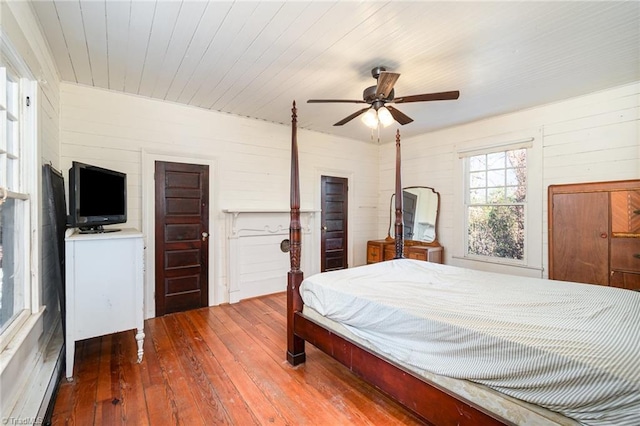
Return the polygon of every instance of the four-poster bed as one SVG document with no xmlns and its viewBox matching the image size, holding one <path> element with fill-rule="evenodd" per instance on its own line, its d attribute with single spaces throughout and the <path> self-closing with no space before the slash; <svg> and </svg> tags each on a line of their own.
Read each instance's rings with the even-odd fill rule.
<svg viewBox="0 0 640 426">
<path fill-rule="evenodd" d="M 506 394 L 491 388 L 493 375 L 501 376 L 502 364 L 493 364 L 494 359 L 516 354 L 520 364 L 537 363 L 540 358 L 552 358 L 555 364 L 567 363 L 577 370 L 590 370 L 580 354 L 572 354 L 580 361 L 568 360 L 565 353 L 549 355 L 544 349 L 534 348 L 534 352 L 520 352 L 522 344 L 517 337 L 505 343 L 502 335 L 479 336 L 485 323 L 493 320 L 482 312 L 495 296 L 478 294 L 481 304 L 474 309 L 471 304 L 465 304 L 467 293 L 461 294 L 456 306 L 463 316 L 450 315 L 451 306 L 439 300 L 439 293 L 421 293 L 431 287 L 446 287 L 447 292 L 460 293 L 460 289 L 474 293 L 475 283 L 494 285 L 508 293 L 512 283 L 497 274 L 485 274 L 451 267 L 403 259 L 402 197 L 395 197 L 395 236 L 396 260 L 315 275 L 305 280 L 300 269 L 301 242 L 299 173 L 296 110 L 294 101 L 292 112 L 290 269 L 287 290 L 287 361 L 294 366 L 305 362 L 305 342 L 309 342 L 339 361 L 356 374 L 395 399 L 427 422 L 438 425 L 558 424 L 571 425 L 579 423 L 564 415 L 538 405 L 521 401 L 520 392 L 528 396 L 529 383 L 509 395 L 510 377 L 500 379 L 508 384 L 499 390 L 507 389 Z M 422 327 L 442 336 L 454 329 L 453 345 L 458 344 L 459 336 L 469 334 L 474 341 L 489 340 L 488 346 L 502 345 L 495 354 L 477 353 L 464 342 L 463 354 L 468 356 L 474 364 L 476 355 L 481 373 L 487 368 L 497 368 L 488 372 L 487 381 L 473 380 L 488 386 L 472 382 L 456 375 L 456 368 L 446 374 L 429 372 L 424 368 L 417 368 L 413 360 L 414 346 L 407 346 L 405 356 L 392 352 L 417 335 L 418 345 L 425 342 L 423 335 L 403 327 L 403 322 L 430 321 L 432 314 L 441 308 L 445 314 Z M 600 404 L 607 409 L 612 406 L 628 421 L 628 412 L 640 416 L 640 376 L 631 364 L 638 354 L 640 331 L 640 294 L 614 288 L 625 293 L 614 293 L 628 311 L 622 312 L 622 318 L 636 322 L 628 335 L 630 342 L 624 342 L 622 366 L 606 366 L 612 369 L 601 376 L 622 400 L 612 402 L 609 393 L 593 404 L 600 410 Z M 435 307 L 396 310 L 395 301 L 389 302 L 385 299 L 384 284 L 396 279 L 401 281 L 408 300 L 436 300 Z M 577 284 L 561 282 L 558 290 L 550 288 L 548 280 L 530 279 L 524 282 L 532 289 L 538 288 L 542 298 L 551 298 L 551 305 Z M 598 364 L 597 374 L 584 378 L 559 373 L 562 382 L 578 381 L 580 387 L 573 385 L 559 393 L 558 400 L 568 399 L 573 402 L 575 392 L 583 393 L 584 380 L 601 380 Z M 460 351 L 447 342 L 440 360 L 446 372 L 451 361 L 457 358 Z M 396 193 L 402 193 L 399 131 L 396 135 Z M 428 273 L 435 273 L 438 278 L 431 278 L 428 284 L 419 280 Z M 468 321 L 464 316 L 467 310 L 480 315 Z M 587 322 L 610 321 L 602 318 L 585 318 Z M 512 291 L 517 299 L 522 287 L 515 286 Z M 364 287 L 350 286 L 355 281 L 365 283 Z M 373 331 L 366 328 L 375 316 Z M 446 324 L 446 317 L 451 317 L 454 325 Z M 517 304 L 510 316 L 522 309 Z M 456 280 L 454 286 L 450 286 L 449 276 Z M 548 341 L 554 341 L 555 327 Z M 524 303 L 524 297 L 520 296 L 517 303 Z M 534 372 L 543 376 L 549 371 Z M 603 330 L 597 329 L 594 334 L 602 334 Z M 602 309 L 606 311 L 610 307 L 606 303 Z M 514 374 L 515 382 L 522 378 Z"/>
</svg>

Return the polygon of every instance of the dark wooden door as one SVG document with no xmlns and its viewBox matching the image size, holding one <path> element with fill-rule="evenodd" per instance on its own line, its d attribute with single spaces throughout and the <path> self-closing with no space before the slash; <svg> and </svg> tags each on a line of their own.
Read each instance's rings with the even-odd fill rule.
<svg viewBox="0 0 640 426">
<path fill-rule="evenodd" d="M 551 262 L 550 279 L 605 285 L 609 285 L 609 196 L 607 192 L 586 192 L 584 193 L 555 194 L 552 198 L 551 230 L 553 243 L 550 249 L 552 258 Z"/>
<path fill-rule="evenodd" d="M 321 272 L 347 268 L 347 235 L 348 225 L 347 221 L 348 211 L 348 180 L 345 178 L 326 176 L 321 176 L 321 204 L 322 208 L 321 221 L 322 225 L 321 240 Z"/>
<path fill-rule="evenodd" d="M 415 216 L 417 204 L 418 196 L 415 194 L 405 191 L 403 191 L 403 218 L 404 238 L 409 240 L 413 239 L 414 234 Z"/>
<path fill-rule="evenodd" d="M 155 293 L 156 317 L 170 313 L 208 306 L 208 252 L 209 166 L 156 161 L 155 166 L 155 257 L 156 289 Z"/>
</svg>

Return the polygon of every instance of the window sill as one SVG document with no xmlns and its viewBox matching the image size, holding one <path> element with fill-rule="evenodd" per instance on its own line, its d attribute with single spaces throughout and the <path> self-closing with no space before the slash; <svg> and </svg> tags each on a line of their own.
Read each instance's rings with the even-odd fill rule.
<svg viewBox="0 0 640 426">
<path fill-rule="evenodd" d="M 455 266 L 481 270 L 490 272 L 508 274 L 528 277 L 543 278 L 544 269 L 541 267 L 530 266 L 525 264 L 519 264 L 487 260 L 483 260 L 460 256 L 452 255 L 450 263 Z"/>
<path fill-rule="evenodd" d="M 0 353 L 2 353 L 7 346 L 21 330 L 24 325 L 28 321 L 30 314 L 25 308 L 21 312 L 9 325 L 0 335 Z"/>
<path fill-rule="evenodd" d="M 2 335 L 2 340 L 0 344 L 4 346 L 0 353 L 0 375 L 2 374 L 22 345 L 28 338 L 33 329 L 36 327 L 45 310 L 44 307 L 38 312 L 30 315 L 26 310 L 22 313 Z"/>
</svg>

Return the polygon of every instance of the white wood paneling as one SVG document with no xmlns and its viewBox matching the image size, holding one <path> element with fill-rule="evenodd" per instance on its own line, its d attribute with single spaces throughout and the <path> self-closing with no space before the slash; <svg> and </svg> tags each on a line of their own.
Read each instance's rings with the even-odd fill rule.
<svg viewBox="0 0 640 426">
<path fill-rule="evenodd" d="M 137 40 L 137 43 L 129 43 L 125 62 L 126 67 L 124 91 L 128 93 L 137 93 L 139 88 L 142 77 L 142 73 L 145 66 L 145 59 L 149 46 L 150 33 L 158 2 L 133 2 L 131 6 L 128 32 L 129 36 L 129 40 Z"/>
<path fill-rule="evenodd" d="M 133 44 L 130 45 L 129 30 L 131 5 L 125 2 L 105 2 L 106 10 L 106 25 L 107 31 L 106 35 L 107 43 L 108 86 L 99 86 L 114 90 L 121 91 L 125 89 L 125 81 L 127 69 L 127 51 L 129 48 L 134 49 Z M 94 54 L 99 54 L 99 51 L 93 51 Z M 88 7 L 94 3 L 86 3 Z"/>
<path fill-rule="evenodd" d="M 93 0 L 79 0 L 80 11 L 84 22 L 91 23 L 91 26 L 83 28 L 86 39 L 86 46 L 91 74 L 91 84 L 100 87 L 109 87 L 109 62 L 107 35 L 107 17 L 105 3 L 101 2 L 94 5 L 88 5 Z"/>
<path fill-rule="evenodd" d="M 407 137 L 590 93 L 640 80 L 640 2 L 570 2 L 506 1 L 492 2 L 270 1 L 266 2 L 125 0 L 115 1 L 94 1 L 40 0 L 32 2 L 64 80 L 172 101 L 276 123 L 289 123 L 288 106 L 292 99 L 361 99 L 364 88 L 375 84 L 369 71 L 379 65 L 402 74 L 396 85 L 396 96 L 455 90 L 462 92 L 457 101 L 401 104 L 401 110 L 416 121 L 402 128 Z M 366 139 L 369 131 L 357 120 L 338 127 L 332 124 L 357 110 L 358 104 L 312 104 L 308 114 L 300 114 L 299 127 L 360 140 Z M 381 129 L 381 141 L 391 142 L 396 128 Z"/>
<path fill-rule="evenodd" d="M 168 2 L 156 2 L 154 13 L 154 18 L 150 35 L 147 41 L 148 46 L 145 52 L 144 62 L 144 66 L 140 83 L 137 93 L 146 96 L 152 96 L 159 76 L 164 73 L 163 62 L 165 56 L 173 33 L 173 28 L 176 24 L 178 14 L 181 6 L 181 2 Z"/>
<path fill-rule="evenodd" d="M 181 2 L 179 11 L 175 25 L 170 29 L 171 34 L 167 48 L 162 61 L 162 72 L 156 82 L 156 84 L 152 93 L 152 97 L 164 100 L 173 80 L 175 75 L 183 62 L 189 47 L 200 25 L 207 25 L 202 20 L 208 2 Z"/>
<path fill-rule="evenodd" d="M 219 69 L 215 52 L 219 51 L 219 45 L 224 44 L 223 37 L 233 37 L 234 33 L 222 27 L 226 23 L 234 21 L 228 18 L 229 9 L 233 7 L 233 3 L 217 2 L 208 5 L 204 12 L 202 19 L 203 25 L 198 26 L 198 32 L 189 45 L 184 58 L 178 71 L 165 98 L 167 100 L 189 104 L 194 94 L 203 84 L 204 79 L 212 76 Z"/>
<path fill-rule="evenodd" d="M 542 174 L 542 209 L 539 219 L 543 225 L 542 246 L 528 249 L 541 251 L 545 277 L 548 260 L 547 247 L 547 187 L 552 184 L 631 179 L 637 179 L 640 174 L 640 81 L 633 84 L 622 86 L 516 113 L 501 116 L 416 137 L 403 139 L 403 185 L 424 185 L 434 187 L 441 195 L 441 209 L 439 225 L 439 239 L 445 248 L 446 263 L 456 263 L 451 256 L 461 252 L 461 241 L 457 241 L 454 230 L 461 225 L 456 216 L 456 207 L 461 201 L 459 187 L 462 178 L 457 175 L 455 145 L 485 138 L 498 138 L 502 134 L 541 127 L 543 134 L 543 150 L 542 169 L 537 172 Z M 380 147 L 380 188 L 378 237 L 386 235 L 388 223 L 388 201 L 393 189 L 393 144 L 386 144 Z M 519 274 L 527 273 L 516 269 L 509 272 Z M 482 267 L 470 263 L 469 267 Z"/>
<path fill-rule="evenodd" d="M 146 247 L 152 246 L 154 236 L 143 221 L 143 203 L 152 202 L 145 198 L 141 188 L 150 183 L 142 173 L 142 150 L 157 152 L 178 152 L 181 156 L 215 159 L 217 172 L 211 182 L 217 203 L 210 219 L 217 223 L 210 242 L 214 249 L 212 263 L 215 269 L 210 284 L 218 295 L 230 285 L 224 269 L 227 245 L 222 209 L 278 209 L 287 211 L 289 207 L 289 188 L 291 127 L 223 114 L 186 106 L 70 84 L 62 84 L 61 151 L 63 168 L 68 170 L 73 160 L 124 171 L 128 176 L 128 226 L 145 230 Z M 301 170 L 301 201 L 303 210 L 319 210 L 320 171 L 331 171 L 350 176 L 349 224 L 350 250 L 353 254 L 352 266 L 365 263 L 366 240 L 375 235 L 378 170 L 378 146 L 368 143 L 301 130 L 298 135 Z M 319 230 L 314 227 L 309 233 L 309 241 L 315 248 L 308 273 L 319 270 Z M 147 283 L 147 295 L 154 294 Z M 221 299 L 214 302 L 219 304 L 229 299 Z M 147 315 L 150 302 L 147 298 Z"/>
<path fill-rule="evenodd" d="M 60 24 L 63 33 L 64 39 L 71 62 L 75 79 L 75 82 L 87 85 L 94 85 L 93 78 L 87 47 L 85 31 L 85 22 L 82 15 L 79 2 L 59 1 L 55 1 L 55 7 Z"/>
</svg>

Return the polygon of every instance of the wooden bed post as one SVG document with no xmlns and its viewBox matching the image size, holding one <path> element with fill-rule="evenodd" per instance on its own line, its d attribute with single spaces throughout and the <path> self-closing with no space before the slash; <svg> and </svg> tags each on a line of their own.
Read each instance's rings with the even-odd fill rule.
<svg viewBox="0 0 640 426">
<path fill-rule="evenodd" d="M 290 230 L 289 234 L 290 242 L 290 269 L 288 273 L 287 294 L 287 360 L 290 364 L 295 365 L 305 362 L 305 349 L 304 340 L 294 334 L 294 317 L 297 312 L 301 312 L 303 304 L 299 292 L 299 287 L 303 279 L 303 273 L 300 269 L 301 245 L 300 200 L 297 136 L 297 108 L 294 100 L 292 110 L 291 166 L 290 207 Z"/>
<path fill-rule="evenodd" d="M 395 225 L 394 229 L 395 237 L 395 259 L 403 258 L 404 235 L 403 214 L 403 198 L 401 172 L 401 158 L 400 135 L 399 128 L 396 134 L 396 163 L 395 186 Z"/>
<path fill-rule="evenodd" d="M 303 273 L 300 269 L 301 247 L 300 200 L 297 136 L 297 109 L 293 101 L 292 116 L 291 168 L 290 270 L 288 274 L 287 293 L 287 360 L 290 365 L 296 366 L 306 361 L 305 342 L 309 343 L 335 359 L 370 384 L 388 395 L 430 424 L 441 425 L 452 424 L 478 426 L 483 425 L 504 425 L 508 424 L 463 399 L 416 375 L 370 350 L 366 349 L 306 316 L 302 313 L 303 303 L 298 290 L 303 280 Z M 396 221 L 395 226 L 396 258 L 403 258 L 403 215 L 402 188 L 400 176 L 400 131 L 396 136 Z"/>
</svg>

